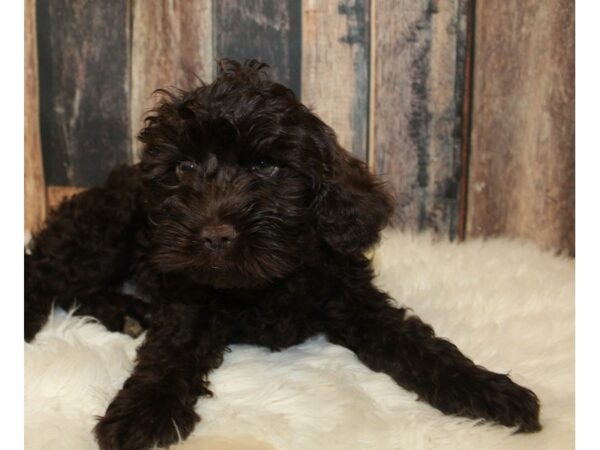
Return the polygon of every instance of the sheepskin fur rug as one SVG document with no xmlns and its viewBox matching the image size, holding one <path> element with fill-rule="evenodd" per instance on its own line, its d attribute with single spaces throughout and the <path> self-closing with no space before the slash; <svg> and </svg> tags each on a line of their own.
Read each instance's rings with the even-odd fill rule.
<svg viewBox="0 0 600 450">
<path fill-rule="evenodd" d="M 395 449 L 568 449 L 574 447 L 574 261 L 540 251 L 532 244 L 507 240 L 475 241 L 459 244 L 432 241 L 430 237 L 388 232 L 374 255 L 379 285 L 436 329 L 438 335 L 452 340 L 465 354 L 493 371 L 510 373 L 515 381 L 534 390 L 542 401 L 542 433 L 514 436 L 511 429 L 456 417 L 445 416 L 395 384 L 388 376 L 370 371 L 349 350 L 329 343 L 320 336 L 295 347 L 276 353 L 250 346 L 232 346 L 221 368 L 211 375 L 213 398 L 200 400 L 196 409 L 203 419 L 189 439 L 177 448 L 190 450 Z M 136 348 L 144 337 L 135 340 L 119 333 L 110 333 L 94 321 L 56 312 L 32 344 L 25 344 L 25 438 L 27 450 L 71 450 L 98 449 L 90 431 L 131 370 Z"/>
</svg>

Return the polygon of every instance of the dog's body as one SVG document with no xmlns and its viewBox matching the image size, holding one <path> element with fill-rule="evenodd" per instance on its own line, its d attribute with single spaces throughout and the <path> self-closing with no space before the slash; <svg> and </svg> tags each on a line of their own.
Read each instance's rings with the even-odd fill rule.
<svg viewBox="0 0 600 450">
<path fill-rule="evenodd" d="M 486 371 L 462 355 L 452 343 L 435 337 L 432 329 L 403 309 L 394 308 L 388 296 L 372 285 L 372 271 L 364 252 L 376 242 L 391 213 L 391 201 L 365 166 L 338 146 L 334 132 L 295 99 L 290 90 L 263 77 L 260 64 L 223 61 L 218 79 L 191 92 L 168 96 L 148 119 L 139 137 L 145 146 L 140 164 L 115 170 L 103 187 L 90 189 L 62 203 L 32 240 L 31 254 L 26 256 L 25 337 L 30 341 L 44 324 L 53 303 L 68 308 L 74 301 L 80 305 L 79 313 L 93 315 L 113 330 L 124 330 L 128 315 L 149 329 L 133 373 L 94 429 L 101 449 L 145 450 L 156 444 L 166 446 L 189 434 L 199 419 L 193 408 L 199 396 L 209 395 L 207 376 L 221 363 L 224 350 L 232 343 L 258 344 L 275 350 L 294 345 L 317 333 L 323 333 L 333 342 L 350 348 L 369 368 L 389 374 L 395 381 L 446 413 L 491 420 L 526 431 L 538 431 L 538 400 L 532 392 L 513 383 L 507 376 Z M 135 296 L 122 293 L 124 282 L 131 280 L 138 290 Z"/>
</svg>

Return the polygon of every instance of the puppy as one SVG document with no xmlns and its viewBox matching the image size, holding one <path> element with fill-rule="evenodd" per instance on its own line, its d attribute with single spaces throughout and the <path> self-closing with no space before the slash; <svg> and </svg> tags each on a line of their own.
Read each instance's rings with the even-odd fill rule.
<svg viewBox="0 0 600 450">
<path fill-rule="evenodd" d="M 276 350 L 295 345 L 320 332 L 332 342 L 349 348 L 371 369 L 389 374 L 398 384 L 445 413 L 489 420 L 525 432 L 539 431 L 539 402 L 533 392 L 512 382 L 507 375 L 490 372 L 463 356 L 453 344 L 435 336 L 432 328 L 404 309 L 396 308 L 390 298 L 372 284 L 373 273 L 364 252 L 375 244 L 392 211 L 392 202 L 383 188 L 362 163 L 341 148 L 333 131 L 296 99 L 291 90 L 266 78 L 261 64 L 253 60 L 244 64 L 223 60 L 216 81 L 187 92 L 163 92 L 163 100 L 149 116 L 139 137 L 144 146 L 140 164 L 113 170 L 104 186 L 87 190 L 62 203 L 33 238 L 25 266 L 25 337 L 29 342 L 45 322 L 53 304 L 68 308 L 76 301 L 81 314 L 94 315 L 110 329 L 121 331 L 131 317 L 148 329 L 133 372 L 94 429 L 101 450 L 139 450 L 171 444 L 190 434 L 199 418 L 193 409 L 199 397 L 211 395 L 207 376 L 221 364 L 226 346 L 238 343 L 260 345 Z M 125 294 L 121 286 L 128 281 L 136 287 L 135 295 Z"/>
</svg>

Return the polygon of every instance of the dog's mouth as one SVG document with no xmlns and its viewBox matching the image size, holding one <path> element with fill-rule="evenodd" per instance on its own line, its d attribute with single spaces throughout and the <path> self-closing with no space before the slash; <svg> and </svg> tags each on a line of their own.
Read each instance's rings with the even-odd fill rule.
<svg viewBox="0 0 600 450">
<path fill-rule="evenodd" d="M 271 280 L 264 270 L 257 270 L 255 265 L 244 264 L 244 256 L 236 246 L 216 252 L 194 246 L 190 246 L 187 252 L 175 251 L 171 248 L 163 248 L 153 256 L 153 260 L 160 270 L 169 273 L 177 273 L 184 274 L 193 282 L 219 289 L 244 288 L 260 288 L 268 285 Z"/>
<path fill-rule="evenodd" d="M 214 288 L 221 289 L 255 289 L 264 287 L 269 284 L 272 280 L 257 276 L 244 270 L 232 263 L 223 259 L 218 262 L 212 261 L 187 272 L 189 277 L 197 283 L 207 285 Z"/>
<path fill-rule="evenodd" d="M 203 251 L 198 253 L 198 259 L 202 261 L 202 265 L 209 269 L 214 270 L 222 271 L 227 270 L 231 262 L 234 258 L 233 253 L 234 253 L 233 249 L 227 249 L 216 252 L 208 251 Z"/>
</svg>

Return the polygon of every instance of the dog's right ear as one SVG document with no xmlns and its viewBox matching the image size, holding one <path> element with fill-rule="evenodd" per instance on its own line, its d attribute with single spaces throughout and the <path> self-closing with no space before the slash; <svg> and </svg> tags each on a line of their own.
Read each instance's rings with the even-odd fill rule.
<svg viewBox="0 0 600 450">
<path fill-rule="evenodd" d="M 315 210 L 316 216 L 317 230 L 322 239 L 335 251 L 346 254 L 360 254 L 367 250 L 379 240 L 380 232 L 387 224 L 393 211 L 393 200 L 382 183 L 368 171 L 366 164 L 351 155 L 338 144 L 334 134 L 330 131 L 327 138 L 330 161 L 326 165 L 321 190 L 318 197 Z"/>
</svg>

